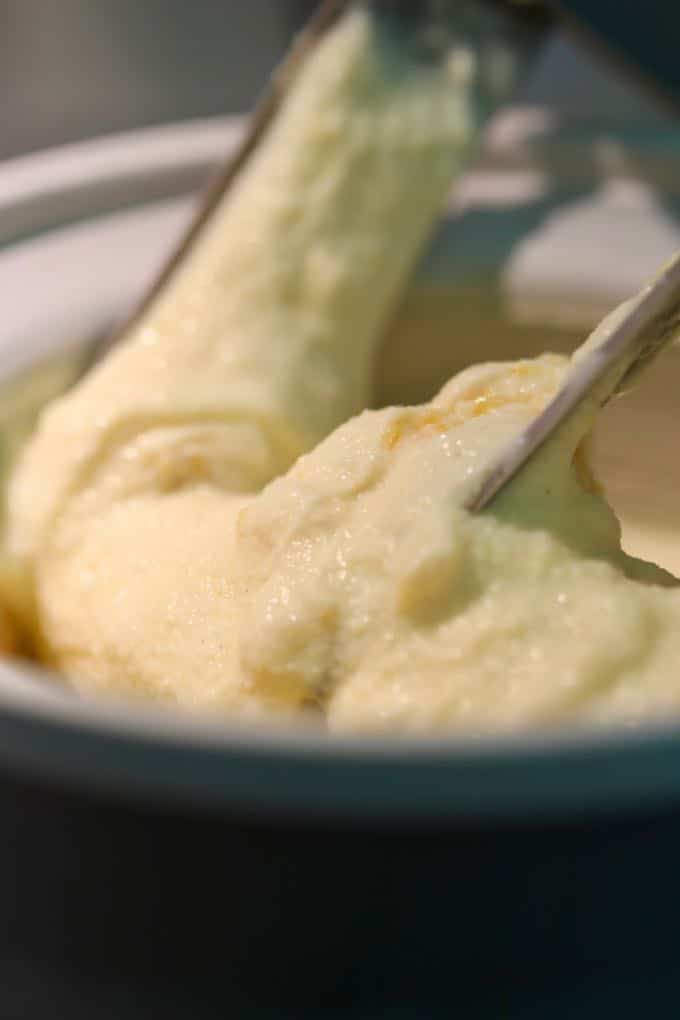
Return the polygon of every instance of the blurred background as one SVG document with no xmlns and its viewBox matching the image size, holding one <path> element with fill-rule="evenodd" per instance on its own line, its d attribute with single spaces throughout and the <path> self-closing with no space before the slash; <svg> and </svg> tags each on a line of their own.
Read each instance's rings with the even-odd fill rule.
<svg viewBox="0 0 680 1020">
<path fill-rule="evenodd" d="M 267 74 L 295 30 L 314 5 L 312 0 L 7 0 L 0 0 L 0 159 L 65 142 L 145 125 L 244 110 L 251 105 Z M 546 103 L 567 113 L 648 123 L 660 117 L 646 101 L 566 39 L 558 35 L 548 45 L 521 97 L 524 101 Z"/>
</svg>

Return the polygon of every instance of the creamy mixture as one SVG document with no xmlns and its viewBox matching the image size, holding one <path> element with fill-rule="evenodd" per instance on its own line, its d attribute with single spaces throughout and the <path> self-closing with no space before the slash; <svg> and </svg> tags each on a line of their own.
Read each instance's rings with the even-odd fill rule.
<svg viewBox="0 0 680 1020">
<path fill-rule="evenodd" d="M 82 691 L 122 692 L 229 715 L 320 713 L 331 729 L 409 731 L 506 728 L 572 719 L 627 722 L 680 709 L 680 592 L 670 575 L 621 552 L 619 525 L 592 479 L 585 439 L 593 420 L 585 419 L 556 437 L 487 512 L 472 516 L 462 508 L 466 496 L 493 454 L 544 405 L 560 384 L 569 362 L 560 355 L 471 368 L 454 378 L 429 404 L 360 413 L 370 400 L 374 351 L 455 169 L 476 131 L 473 80 L 451 84 L 452 62 L 394 67 L 393 58 L 374 45 L 371 18 L 355 11 L 334 29 L 309 60 L 276 124 L 185 263 L 131 336 L 71 393 L 48 409 L 11 478 L 8 499 L 7 555 L 0 590 L 39 655 Z M 1 617 L 0 645 L 11 637 Z"/>
</svg>

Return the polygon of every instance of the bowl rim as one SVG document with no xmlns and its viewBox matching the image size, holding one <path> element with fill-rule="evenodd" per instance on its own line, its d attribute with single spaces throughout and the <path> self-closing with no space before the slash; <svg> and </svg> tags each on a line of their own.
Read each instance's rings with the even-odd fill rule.
<svg viewBox="0 0 680 1020">
<path fill-rule="evenodd" d="M 546 730 L 501 737 L 399 738 L 329 735 L 301 725 L 245 727 L 196 718 L 157 708 L 82 699 L 56 685 L 47 686 L 29 666 L 0 661 L 0 761 L 9 769 L 28 772 L 76 787 L 188 806 L 274 815 L 295 813 L 372 824 L 401 820 L 424 824 L 572 815 L 597 810 L 645 810 L 680 800 L 680 723 L 657 723 L 631 731 Z M 35 154 L 0 165 L 0 246 L 96 215 L 103 209 L 120 209 L 121 195 L 133 189 L 137 205 L 192 192 L 215 167 L 239 131 L 239 118 L 229 117 L 140 130 Z"/>
<path fill-rule="evenodd" d="M 183 714 L 174 709 L 79 697 L 56 683 L 47 685 L 42 671 L 8 661 L 0 662 L 0 760 L 6 767 L 76 788 L 203 810 L 235 810 L 255 816 L 299 816 L 382 825 L 405 821 L 417 825 L 545 820 L 629 810 L 648 812 L 680 801 L 680 726 L 676 723 L 656 723 L 634 731 L 564 728 L 557 731 L 539 730 L 495 737 L 399 737 L 328 734 L 305 724 L 236 724 Z"/>
</svg>

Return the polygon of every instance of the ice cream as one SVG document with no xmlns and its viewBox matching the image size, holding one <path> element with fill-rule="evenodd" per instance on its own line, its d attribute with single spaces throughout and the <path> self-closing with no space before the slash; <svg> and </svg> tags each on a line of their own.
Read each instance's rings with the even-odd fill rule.
<svg viewBox="0 0 680 1020">
<path fill-rule="evenodd" d="M 256 492 L 369 400 L 373 352 L 445 196 L 451 177 L 476 137 L 479 120 L 477 89 L 485 84 L 470 65 L 414 51 L 408 34 L 386 33 L 372 14 L 358 7 L 346 13 L 306 59 L 276 120 L 205 227 L 190 256 L 181 265 L 131 336 L 73 392 L 47 410 L 9 485 L 7 538 L 10 554 L 27 574 L 37 610 L 25 623 L 45 657 L 70 673 L 107 686 L 124 686 L 188 701 L 207 700 L 225 687 L 222 625 L 209 626 L 188 581 L 206 560 L 211 568 L 201 582 L 221 590 L 228 575 L 230 519 L 244 494 Z M 216 672 L 198 691 L 185 634 L 195 625 Z M 178 562 L 170 563 L 165 546 L 170 541 Z"/>
<path fill-rule="evenodd" d="M 471 368 L 454 378 L 429 405 L 365 412 L 343 425 L 258 494 L 239 495 L 211 481 L 158 483 L 193 461 L 192 434 L 187 428 L 170 461 L 152 433 L 109 456 L 100 476 L 70 498 L 36 560 L 38 604 L 46 655 L 83 689 L 136 693 L 230 714 L 322 712 L 331 728 L 411 732 L 461 729 L 467 732 L 570 720 L 631 722 L 680 707 L 675 665 L 680 649 L 680 591 L 662 571 L 622 553 L 618 523 L 591 479 L 582 441 L 591 421 L 581 420 L 547 448 L 486 513 L 472 516 L 463 509 L 464 500 L 491 457 L 555 393 L 569 362 L 549 355 L 537 359 Z M 154 484 L 130 485 L 135 475 Z"/>
<path fill-rule="evenodd" d="M 494 453 L 541 408 L 559 386 L 569 362 L 560 356 L 478 366 L 459 374 L 427 405 L 369 411 L 373 353 L 457 163 L 475 135 L 474 83 L 450 84 L 461 63 L 399 63 L 374 40 L 371 17 L 357 9 L 343 19 L 309 59 L 274 127 L 180 268 L 129 338 L 67 396 L 48 409 L 13 474 L 8 495 L 8 550 L 17 582 L 12 611 L 32 638 L 37 654 L 83 692 L 122 693 L 208 711 L 223 717 L 314 715 L 333 729 L 402 732 L 476 732 L 574 720 L 629 723 L 680 709 L 680 590 L 668 574 L 621 552 L 619 525 L 592 478 L 586 440 L 595 410 L 561 433 L 484 514 L 465 511 L 465 498 Z"/>
<path fill-rule="evenodd" d="M 37 594 L 46 656 L 84 690 L 125 691 L 230 715 L 322 714 L 331 729 L 405 732 L 480 731 L 570 720 L 631 723 L 680 708 L 675 666 L 680 652 L 680 591 L 667 573 L 622 553 L 618 523 L 590 476 L 583 439 L 590 422 L 581 420 L 547 448 L 487 512 L 473 516 L 463 509 L 464 500 L 491 457 L 555 393 L 569 362 L 562 356 L 547 355 L 538 359 L 473 367 L 454 378 L 430 404 L 365 412 L 347 422 L 258 494 L 236 495 L 209 481 L 161 489 L 118 488 L 129 477 L 125 447 L 108 460 L 101 478 L 70 499 L 36 561 Z M 141 477 L 160 455 L 154 475 L 171 468 L 152 434 L 134 450 Z"/>
<path fill-rule="evenodd" d="M 241 511 L 238 527 L 240 562 L 248 595 L 240 642 L 240 668 L 263 698 L 319 703 L 331 728 L 417 732 L 461 730 L 469 732 L 572 720 L 637 722 L 646 716 L 680 710 L 676 665 L 680 651 L 680 592 L 662 571 L 622 554 L 618 523 L 590 479 L 579 432 L 570 432 L 546 450 L 487 513 L 470 516 L 461 505 L 490 458 L 553 392 L 565 368 L 564 359 L 550 356 L 532 361 L 480 367 L 461 373 L 429 406 L 367 413 L 344 426 Z"/>
<path fill-rule="evenodd" d="M 373 355 L 399 294 L 443 203 L 452 174 L 467 155 L 479 125 L 474 74 L 459 82 L 460 71 L 445 59 L 422 61 L 380 34 L 370 13 L 352 9 L 311 53 L 279 116 L 202 232 L 193 254 L 182 264 L 131 337 L 70 396 L 49 409 L 11 490 L 13 551 L 30 556 L 70 493 L 86 486 L 88 476 L 101 469 L 108 456 L 154 435 L 159 458 L 178 472 L 186 428 L 191 432 L 192 456 L 203 450 L 203 477 L 229 490 L 255 491 L 352 414 L 365 407 L 369 397 Z M 197 481 L 195 459 L 186 480 Z"/>
</svg>

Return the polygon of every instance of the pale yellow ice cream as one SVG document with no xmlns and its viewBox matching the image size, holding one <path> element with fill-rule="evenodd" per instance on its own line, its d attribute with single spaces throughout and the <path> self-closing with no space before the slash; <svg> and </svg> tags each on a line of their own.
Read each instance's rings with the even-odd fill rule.
<svg viewBox="0 0 680 1020">
<path fill-rule="evenodd" d="M 552 394 L 566 366 L 563 359 L 549 356 L 534 361 L 469 369 L 453 380 L 429 406 L 367 413 L 344 426 L 240 512 L 238 528 L 239 571 L 245 571 L 245 611 L 239 644 L 239 667 L 256 692 L 283 703 L 315 701 L 322 707 L 331 728 L 420 732 L 455 729 L 473 731 L 576 720 L 636 722 L 645 716 L 680 710 L 680 590 L 667 588 L 668 575 L 621 552 L 617 520 L 593 487 L 582 454 L 572 463 L 581 434 L 573 431 L 545 450 L 488 512 L 473 516 L 460 507 L 485 464 Z"/>
<path fill-rule="evenodd" d="M 463 729 L 467 732 L 573 720 L 633 722 L 680 708 L 676 665 L 680 651 L 680 591 L 663 572 L 621 552 L 617 520 L 594 487 L 580 443 L 584 421 L 546 449 L 487 513 L 470 516 L 461 505 L 490 457 L 551 397 L 567 369 L 565 358 L 549 355 L 532 361 L 474 367 L 452 380 L 430 405 L 366 412 L 341 427 L 259 494 L 237 497 L 208 482 L 149 493 L 116 492 L 117 481 L 127 475 L 124 452 L 109 461 L 102 480 L 71 499 L 36 564 L 40 613 L 49 657 L 84 690 L 128 691 L 233 715 L 321 711 L 332 729 L 409 732 Z M 153 438 L 135 456 L 154 462 Z"/>
<path fill-rule="evenodd" d="M 406 732 L 477 731 L 573 720 L 628 723 L 680 709 L 680 591 L 668 574 L 622 553 L 618 523 L 591 478 L 584 438 L 592 422 L 587 416 L 559 434 L 485 514 L 469 515 L 462 505 L 489 459 L 551 398 L 569 365 L 559 356 L 476 367 L 459 375 L 428 405 L 358 413 L 369 402 L 373 352 L 449 181 L 453 162 L 465 152 L 476 126 L 469 88 L 450 89 L 451 67 L 415 64 L 399 74 L 372 39 L 372 19 L 357 11 L 341 21 L 310 60 L 275 127 L 185 263 L 132 336 L 68 396 L 49 408 L 12 477 L 8 502 L 8 547 L 20 594 L 14 607 L 43 657 L 81 690 L 126 693 L 233 716 L 316 713 L 333 729 Z"/>
<path fill-rule="evenodd" d="M 479 125 L 474 67 L 461 76 L 460 64 L 412 53 L 410 40 L 387 36 L 371 14 L 357 8 L 344 16 L 308 57 L 272 127 L 204 229 L 194 249 L 131 336 L 73 392 L 47 410 L 12 479 L 8 496 L 8 550 L 28 578 L 26 623 L 46 658 L 90 685 L 134 689 L 187 702 L 226 701 L 237 680 L 229 672 L 219 604 L 211 624 L 189 577 L 219 594 L 228 582 L 230 520 L 243 494 L 256 492 L 369 400 L 374 350 L 445 196 L 452 174 L 466 157 Z M 198 685 L 192 649 L 194 640 L 206 653 Z"/>
<path fill-rule="evenodd" d="M 32 556 L 70 496 L 89 487 L 92 475 L 125 449 L 134 489 L 155 487 L 155 477 L 140 478 L 135 444 L 154 445 L 155 466 L 161 464 L 160 488 L 203 480 L 232 491 L 255 491 L 369 401 L 373 356 L 402 287 L 441 208 L 453 173 L 467 156 L 479 124 L 474 80 L 457 82 L 455 66 L 409 58 L 384 42 L 371 15 L 358 8 L 346 15 L 310 55 L 279 116 L 205 228 L 192 256 L 183 263 L 132 336 L 71 394 L 49 409 L 12 485 L 10 543 L 15 554 Z M 191 464 L 186 466 L 186 443 L 191 448 Z"/>
</svg>

